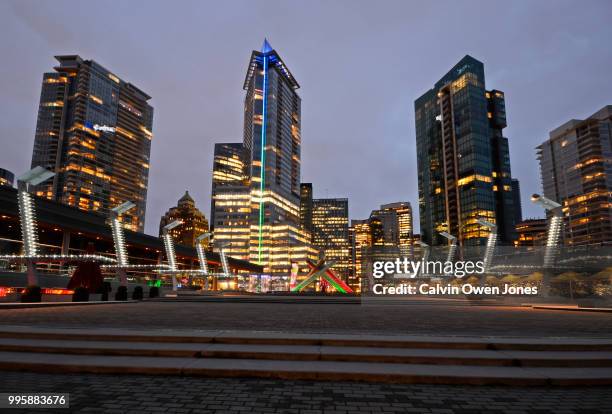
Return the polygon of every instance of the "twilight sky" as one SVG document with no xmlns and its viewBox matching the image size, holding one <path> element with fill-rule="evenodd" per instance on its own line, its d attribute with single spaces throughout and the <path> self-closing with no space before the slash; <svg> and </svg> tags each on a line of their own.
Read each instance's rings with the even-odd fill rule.
<svg viewBox="0 0 612 414">
<path fill-rule="evenodd" d="M 147 1 L 1 0 L 0 5 L 0 92 L 3 103 L 0 112 L 0 166 L 19 174 L 29 169 L 42 76 L 55 65 L 54 54 L 77 54 L 86 59 L 92 59 L 151 95 L 155 110 L 146 224 L 147 233 L 156 234 L 160 217 L 187 189 L 209 218 L 213 143 L 242 141 L 244 91 L 242 86 L 251 50 L 259 49 L 266 36 L 302 86 L 302 182 L 313 182 L 315 197 L 349 197 L 350 218 L 364 218 L 382 203 L 410 200 L 418 219 L 414 101 L 467 53 L 485 63 L 486 88 L 505 91 L 513 176 L 521 181 L 524 217 L 542 215 L 527 199 L 541 188 L 534 147 L 548 137 L 548 132 L 571 118 L 585 118 L 612 101 L 612 24 L 612 1 L 405 1 Z"/>
</svg>

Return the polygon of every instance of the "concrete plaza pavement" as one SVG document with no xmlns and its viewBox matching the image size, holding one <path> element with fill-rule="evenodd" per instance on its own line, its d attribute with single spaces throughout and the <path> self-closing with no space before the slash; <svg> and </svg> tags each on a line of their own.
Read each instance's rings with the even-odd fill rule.
<svg viewBox="0 0 612 414">
<path fill-rule="evenodd" d="M 268 331 L 294 333 L 346 333 L 439 335 L 458 336 L 552 337 L 585 337 L 612 338 L 612 313 L 572 312 L 525 307 L 493 306 L 476 306 L 448 301 L 423 301 L 400 305 L 316 304 L 187 302 L 177 301 L 146 301 L 136 303 L 47 308 L 9 309 L 0 309 L 0 325 L 13 325 L 47 327 L 98 327 L 144 329 L 170 329 Z"/>
</svg>

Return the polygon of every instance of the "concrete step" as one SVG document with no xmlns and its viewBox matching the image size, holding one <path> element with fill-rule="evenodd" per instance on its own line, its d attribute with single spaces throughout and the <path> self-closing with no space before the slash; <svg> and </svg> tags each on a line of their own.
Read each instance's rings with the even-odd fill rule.
<svg viewBox="0 0 612 414">
<path fill-rule="evenodd" d="M 290 361 L 239 359 L 148 357 L 132 356 L 102 356 L 55 354 L 12 352 L 0 352 L 0 370 L 113 374 L 179 375 L 221 377 L 259 377 L 310 380 L 342 380 L 401 383 L 454 384 L 535 386 L 557 385 L 562 386 L 591 385 L 612 385 L 612 368 L 545 368 L 435 365 L 323 361 Z"/>
<path fill-rule="evenodd" d="M 390 348 L 427 349 L 454 349 L 477 350 L 520 351 L 612 351 L 612 339 L 606 338 L 545 338 L 463 337 L 447 337 L 410 335 L 304 334 L 269 332 L 152 330 L 137 330 L 102 328 L 93 329 L 71 328 L 62 329 L 54 328 L 37 328 L 25 326 L 0 326 L 0 338 L 81 341 L 147 342 L 158 343 L 165 342 L 203 344 L 209 343 L 228 344 L 274 345 L 299 345 L 322 346 Z"/>
<path fill-rule="evenodd" d="M 23 352 L 86 355 L 162 357 L 248 359 L 310 361 L 375 362 L 380 363 L 452 365 L 544 367 L 612 367 L 612 351 L 506 351 L 490 350 L 383 348 L 305 345 L 269 345 L 247 344 L 148 342 L 94 341 L 30 339 L 0 338 L 0 352 Z"/>
</svg>

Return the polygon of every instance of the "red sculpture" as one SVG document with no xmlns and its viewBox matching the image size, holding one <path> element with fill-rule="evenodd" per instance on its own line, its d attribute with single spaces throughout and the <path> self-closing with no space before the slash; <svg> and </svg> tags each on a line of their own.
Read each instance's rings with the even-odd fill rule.
<svg viewBox="0 0 612 414">
<path fill-rule="evenodd" d="M 98 293 L 102 287 L 104 281 L 100 266 L 97 262 L 91 261 L 87 261 L 79 263 L 68 284 L 67 289 L 73 290 L 79 287 L 83 287 L 87 289 L 90 294 Z M 90 242 L 86 249 L 86 254 L 94 254 L 95 250 L 94 244 Z"/>
</svg>

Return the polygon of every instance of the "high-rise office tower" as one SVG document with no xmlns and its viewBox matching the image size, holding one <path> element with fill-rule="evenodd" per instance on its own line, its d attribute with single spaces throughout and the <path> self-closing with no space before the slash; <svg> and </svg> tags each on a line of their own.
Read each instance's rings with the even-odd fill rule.
<svg viewBox="0 0 612 414">
<path fill-rule="evenodd" d="M 350 237 L 352 263 L 354 271 L 352 275 L 352 284 L 358 285 L 367 277 L 371 275 L 373 261 L 381 261 L 394 260 L 398 257 L 413 257 L 413 237 L 412 209 L 410 202 L 397 202 L 381 205 L 379 209 L 372 211 L 369 218 L 364 220 L 351 220 Z"/>
<path fill-rule="evenodd" d="M 127 228 L 137 231 L 143 231 L 144 225 L 152 134 L 153 108 L 147 103 L 150 97 L 132 84 L 122 80 L 93 60 L 84 60 L 76 55 L 56 56 L 60 66 L 54 67 L 55 72 L 45 73 L 43 79 L 32 160 L 32 167 L 41 166 L 56 173 L 52 180 L 36 187 L 36 194 L 51 199 L 88 211 L 96 211 L 103 214 L 126 201 L 133 201 L 137 207 L 121 215 L 121 219 Z"/>
<path fill-rule="evenodd" d="M 307 231 L 312 232 L 313 220 L 313 190 L 312 183 L 300 183 L 300 222 L 302 227 Z"/>
<path fill-rule="evenodd" d="M 211 199 L 211 221 L 210 228 L 213 233 L 213 239 L 216 246 L 221 247 L 226 245 L 225 252 L 229 256 L 249 261 L 250 218 L 251 214 L 251 197 L 243 144 L 241 143 L 216 143 L 214 150 Z"/>
<path fill-rule="evenodd" d="M 496 90 L 485 90 L 484 64 L 469 56 L 465 56 L 428 91 L 415 101 L 415 109 L 421 237 L 423 241 L 431 245 L 446 244 L 447 240 L 438 234 L 442 231 L 446 231 L 457 237 L 461 245 L 484 245 L 489 229 L 478 224 L 478 219 L 496 223 L 501 243 L 511 244 L 515 237 L 514 216 L 508 141 L 501 133 L 506 126 L 505 102 L 503 92 Z"/>
<path fill-rule="evenodd" d="M 364 265 L 363 255 L 368 253 L 368 248 L 372 246 L 372 234 L 369 219 L 365 219 L 363 220 L 351 220 L 351 224 L 349 231 L 351 246 L 351 253 L 353 265 L 353 271 L 348 284 L 356 291 L 360 290 L 361 281 L 365 274 L 366 269 Z"/>
<path fill-rule="evenodd" d="M 249 174 L 251 182 L 252 205 L 251 238 L 250 252 L 252 261 L 265 265 L 272 273 L 276 270 L 281 271 L 289 265 L 289 258 L 282 258 L 283 242 L 290 246 L 292 234 L 299 239 L 300 222 L 299 217 L 300 194 L 301 118 L 301 100 L 296 91 L 300 86 L 277 53 L 265 39 L 261 51 L 253 51 L 251 57 L 243 88 L 246 92 L 244 108 L 244 144 L 250 168 Z"/>
<path fill-rule="evenodd" d="M 398 247 L 402 256 L 408 256 L 412 254 L 412 237 L 413 229 L 411 204 L 408 202 L 397 202 L 381 205 L 379 210 L 373 210 L 370 217 L 378 217 L 382 225 L 382 231 L 383 233 L 381 243 Z"/>
<path fill-rule="evenodd" d="M 312 236 L 314 245 L 320 252 L 324 252 L 325 258 L 329 261 L 336 261 L 332 268 L 334 272 L 346 282 L 349 282 L 349 277 L 351 273 L 352 262 L 351 257 L 349 235 L 348 202 L 348 198 L 326 198 L 312 200 Z"/>
<path fill-rule="evenodd" d="M 246 259 L 264 266 L 264 272 L 272 274 L 289 274 L 291 262 L 297 262 L 302 271 L 307 270 L 306 258 L 316 259 L 318 253 L 312 246 L 310 233 L 301 226 L 300 214 L 301 101 L 296 91 L 299 85 L 278 54 L 265 39 L 261 52 L 253 50 L 243 88 L 246 92 L 244 107 L 243 159 L 245 170 L 245 183 L 234 186 L 232 200 L 225 204 L 232 214 L 238 212 L 240 220 L 227 219 L 228 226 L 219 227 L 219 193 L 213 189 L 214 215 L 213 219 L 215 246 L 219 242 L 226 243 L 226 254 Z"/>
<path fill-rule="evenodd" d="M 612 157 L 612 106 L 608 105 L 584 120 L 572 119 L 551 132 L 548 140 L 537 147 L 540 165 L 544 196 L 562 204 L 565 218 L 565 239 L 567 245 L 587 245 L 612 242 Z"/>
<path fill-rule="evenodd" d="M 172 229 L 168 232 L 177 244 L 194 247 L 196 244 L 196 238 L 209 231 L 209 225 L 203 213 L 195 206 L 195 202 L 187 191 L 179 200 L 176 207 L 170 208 L 160 220 L 159 232 L 160 238 L 163 233 L 163 227 L 176 220 L 180 220 L 182 224 Z M 206 246 L 208 243 L 208 238 L 203 241 Z"/>
</svg>

